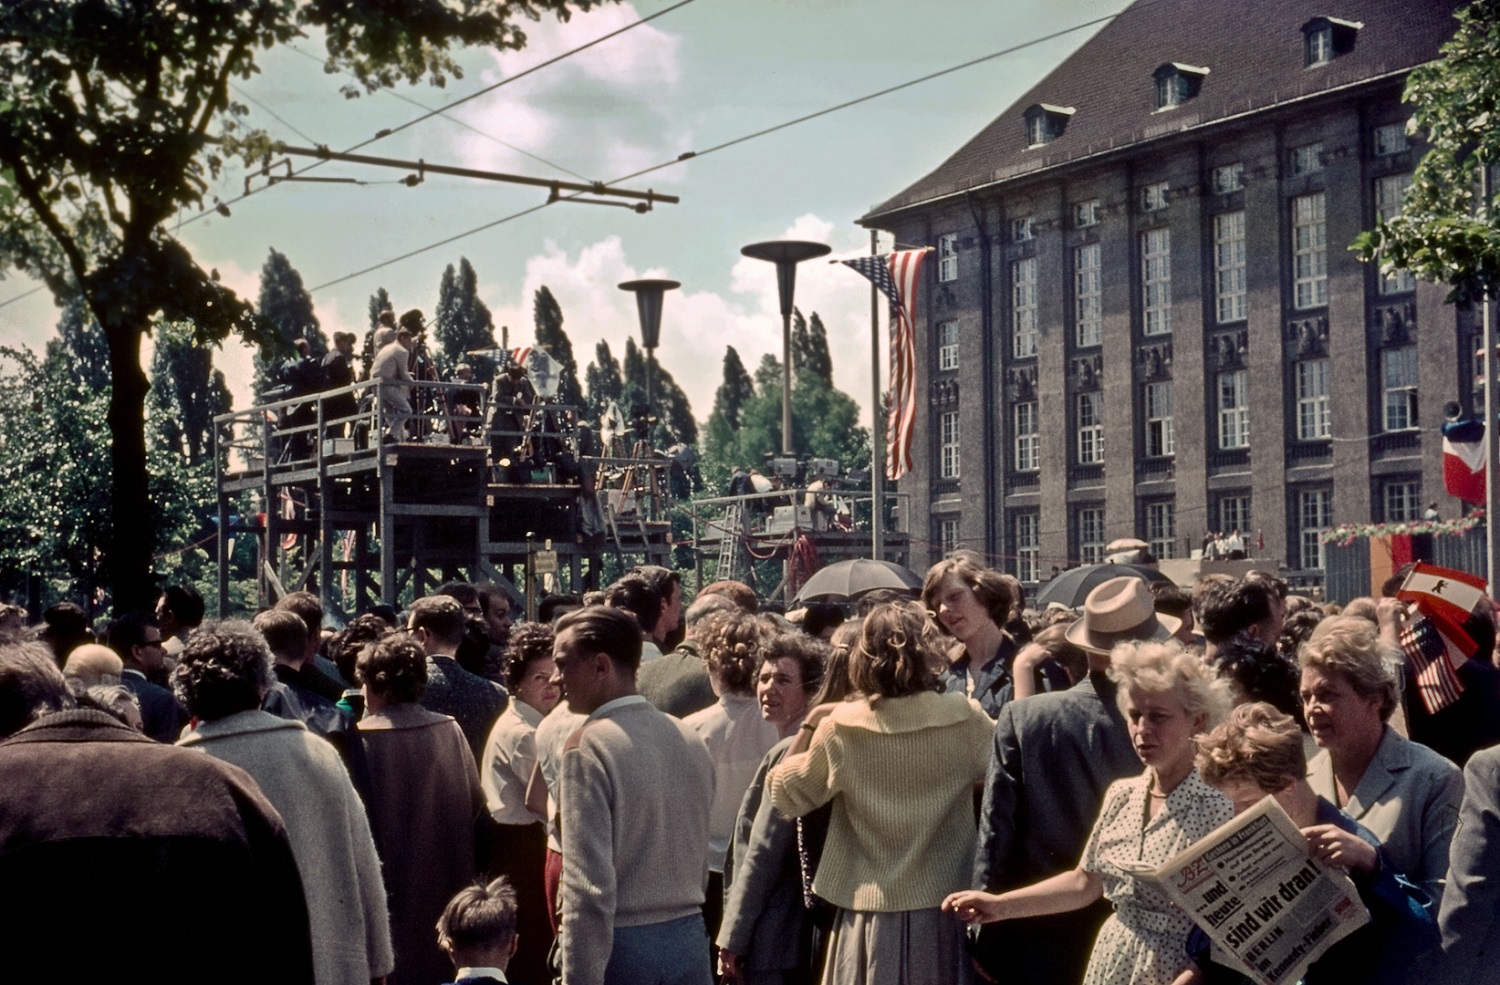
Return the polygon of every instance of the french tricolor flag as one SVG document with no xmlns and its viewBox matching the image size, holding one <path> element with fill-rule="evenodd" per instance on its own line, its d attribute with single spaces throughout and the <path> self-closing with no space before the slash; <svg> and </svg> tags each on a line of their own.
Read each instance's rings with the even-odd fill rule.
<svg viewBox="0 0 1500 985">
<path fill-rule="evenodd" d="M 1445 487 L 1450 494 L 1470 504 L 1483 504 L 1486 498 L 1485 438 L 1483 421 L 1470 419 L 1443 424 L 1443 470 Z"/>
</svg>

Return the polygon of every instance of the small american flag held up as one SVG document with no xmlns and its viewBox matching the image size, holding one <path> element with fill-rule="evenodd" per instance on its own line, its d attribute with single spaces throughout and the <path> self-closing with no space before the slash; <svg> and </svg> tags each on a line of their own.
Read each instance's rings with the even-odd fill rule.
<svg viewBox="0 0 1500 985">
<path fill-rule="evenodd" d="M 1454 659 L 1461 664 L 1466 657 L 1453 652 L 1453 646 L 1437 629 L 1431 620 L 1419 615 L 1399 636 L 1403 655 L 1412 669 L 1418 695 L 1429 714 L 1434 714 L 1457 701 L 1464 687 L 1456 674 Z"/>
<path fill-rule="evenodd" d="M 841 261 L 870 280 L 891 302 L 886 474 L 889 479 L 899 479 L 912 468 L 912 446 L 915 409 L 915 348 L 914 325 L 918 277 L 922 261 L 929 248 Z"/>
</svg>

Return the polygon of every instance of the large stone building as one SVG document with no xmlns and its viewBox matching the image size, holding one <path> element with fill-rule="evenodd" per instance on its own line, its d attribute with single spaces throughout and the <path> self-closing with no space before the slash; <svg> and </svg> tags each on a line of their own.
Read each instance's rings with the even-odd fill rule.
<svg viewBox="0 0 1500 985">
<path fill-rule="evenodd" d="M 931 244 L 919 299 L 916 468 L 900 484 L 910 496 L 915 567 L 959 546 L 984 551 L 1027 583 L 1047 579 L 1051 569 L 1099 559 L 1114 538 L 1139 536 L 1161 557 L 1186 557 L 1208 530 L 1240 530 L 1259 556 L 1279 558 L 1297 581 L 1317 582 L 1324 562 L 1319 533 L 1339 523 L 1417 519 L 1429 501 L 1451 518 L 1460 508 L 1442 489 L 1440 422 L 1446 401 L 1472 402 L 1478 316 L 1444 303 L 1445 289 L 1361 264 L 1346 247 L 1380 213 L 1394 209 L 1423 148 L 1407 134 L 1402 88 L 1409 69 L 1432 60 L 1455 28 L 1456 0 L 1139 0 L 936 169 L 865 216 L 861 223 L 893 232 L 899 244 Z"/>
</svg>

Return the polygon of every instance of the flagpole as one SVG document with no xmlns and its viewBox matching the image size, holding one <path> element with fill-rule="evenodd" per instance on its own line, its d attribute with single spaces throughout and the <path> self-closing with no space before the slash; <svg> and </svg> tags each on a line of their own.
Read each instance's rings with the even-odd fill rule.
<svg viewBox="0 0 1500 985">
<path fill-rule="evenodd" d="M 1495 335 L 1492 296 L 1487 288 L 1481 299 L 1482 325 L 1483 376 L 1485 385 L 1484 404 L 1486 483 L 1485 529 L 1487 584 L 1492 595 L 1495 591 L 1497 583 L 1496 574 L 1500 527 L 1496 519 L 1500 509 L 1500 487 L 1496 481 L 1497 463 L 1500 463 L 1500 429 L 1497 425 L 1497 403 L 1495 391 Z M 1490 167 L 1487 163 L 1480 166 L 1481 206 L 1487 213 L 1491 207 Z"/>
<path fill-rule="evenodd" d="M 871 467 L 872 501 L 871 531 L 872 537 L 872 560 L 883 560 L 884 439 L 880 401 L 881 389 L 879 330 L 879 292 L 873 279 L 870 284 L 872 425 L 871 430 Z M 870 234 L 871 256 L 878 256 L 878 230 L 872 229 Z"/>
</svg>

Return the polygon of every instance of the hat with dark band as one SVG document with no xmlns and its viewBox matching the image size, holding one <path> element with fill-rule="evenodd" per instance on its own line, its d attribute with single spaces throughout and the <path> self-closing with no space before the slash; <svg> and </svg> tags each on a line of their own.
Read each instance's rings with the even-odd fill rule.
<svg viewBox="0 0 1500 985">
<path fill-rule="evenodd" d="M 1154 611 L 1154 597 L 1145 581 L 1136 577 L 1122 576 L 1105 581 L 1090 592 L 1085 601 L 1083 617 L 1075 621 L 1067 630 L 1066 637 L 1070 643 L 1092 653 L 1107 654 L 1120 642 L 1165 641 L 1181 627 L 1180 619 Z"/>
</svg>

